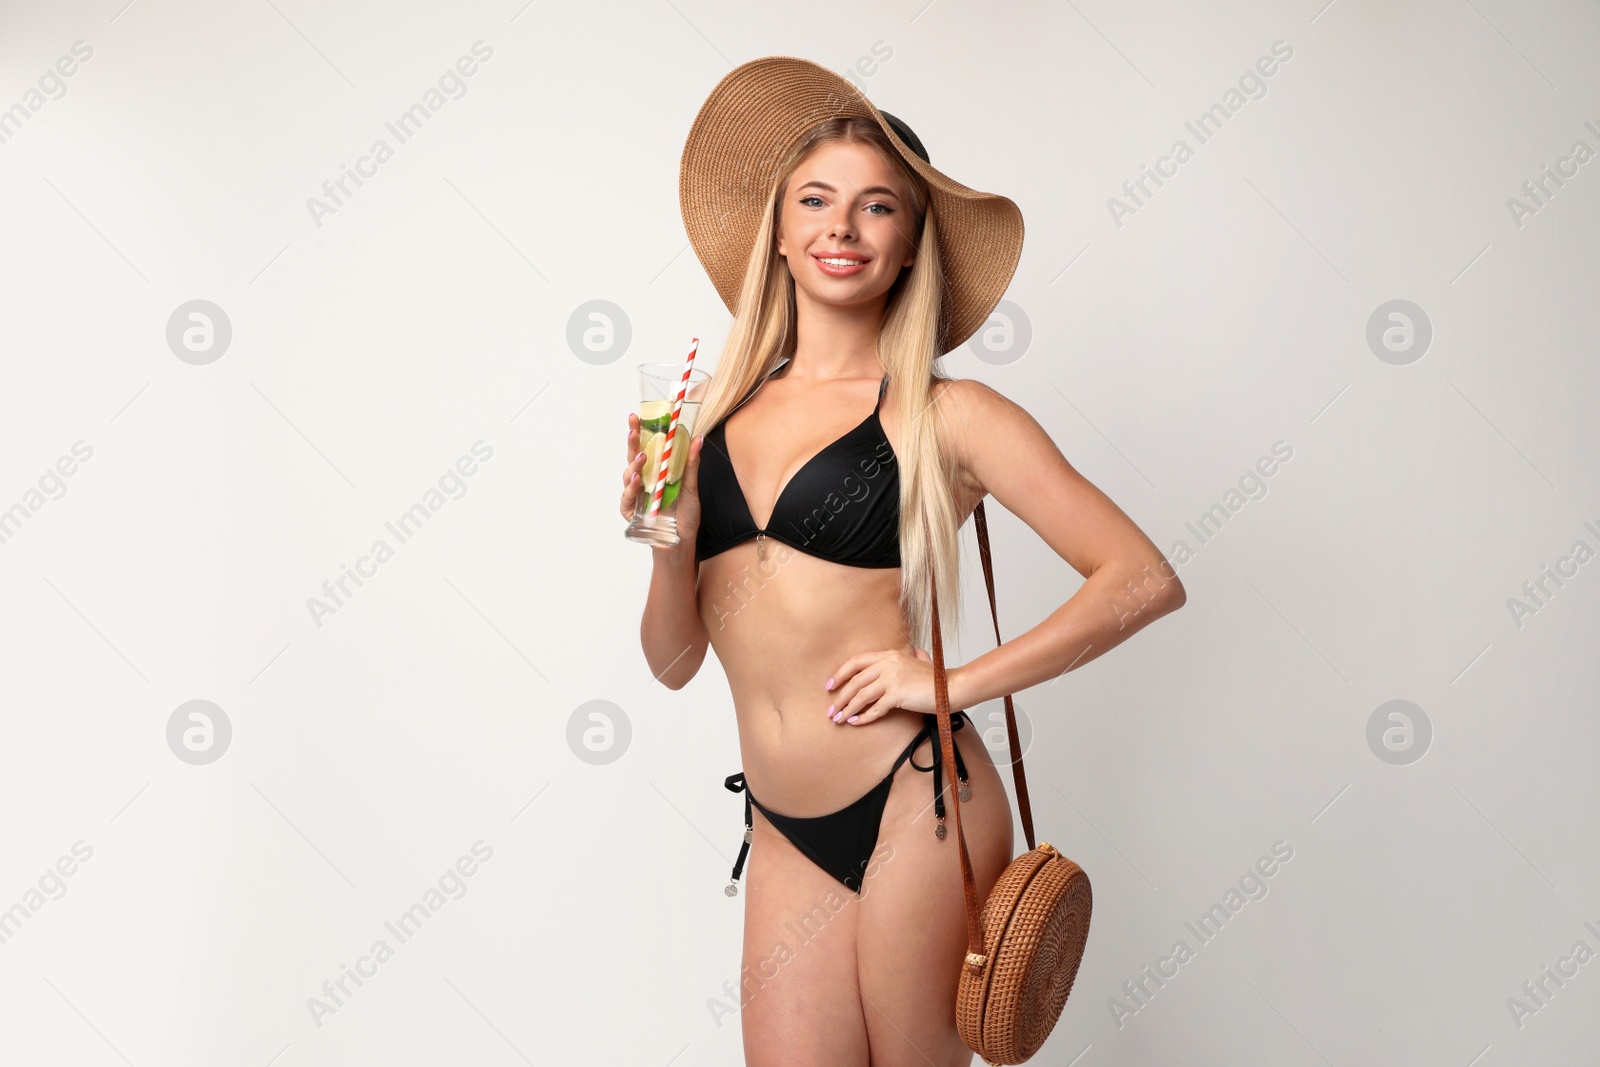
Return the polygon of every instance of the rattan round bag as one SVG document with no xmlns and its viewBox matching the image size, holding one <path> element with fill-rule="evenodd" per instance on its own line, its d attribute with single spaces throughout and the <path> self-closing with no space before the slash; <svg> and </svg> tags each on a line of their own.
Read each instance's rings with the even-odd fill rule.
<svg viewBox="0 0 1600 1067">
<path fill-rule="evenodd" d="M 955 1011 L 958 1032 L 969 1047 L 990 1065 L 1023 1064 L 1044 1044 L 1064 1008 L 1085 950 L 1091 917 L 1092 895 L 1089 880 L 1082 868 L 1047 842 L 1036 845 L 1012 698 L 1005 698 L 1008 736 L 1019 810 L 1029 850 L 1012 861 L 1001 874 L 979 912 L 971 865 L 961 824 L 959 790 L 951 794 L 968 923 L 968 951 L 960 975 Z M 956 782 L 957 773 L 936 595 L 931 616 L 936 705 L 945 781 Z M 1000 640 L 991 558 L 982 501 L 973 512 L 998 644 Z"/>
</svg>

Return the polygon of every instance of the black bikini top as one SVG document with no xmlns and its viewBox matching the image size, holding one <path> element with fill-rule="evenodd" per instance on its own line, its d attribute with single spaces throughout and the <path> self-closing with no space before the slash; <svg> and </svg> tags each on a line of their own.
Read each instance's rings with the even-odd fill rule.
<svg viewBox="0 0 1600 1067">
<path fill-rule="evenodd" d="M 897 460 L 881 425 L 879 413 L 888 382 L 887 374 L 880 386 L 877 404 L 865 420 L 820 450 L 798 470 L 780 492 L 765 530 L 756 526 L 731 461 L 725 439 L 726 416 L 705 437 L 698 471 L 701 518 L 697 534 L 696 559 L 702 561 L 762 534 L 805 553 L 842 564 L 867 568 L 900 567 L 899 523 L 900 491 Z M 758 392 L 765 379 L 729 412 L 729 416 Z"/>
</svg>

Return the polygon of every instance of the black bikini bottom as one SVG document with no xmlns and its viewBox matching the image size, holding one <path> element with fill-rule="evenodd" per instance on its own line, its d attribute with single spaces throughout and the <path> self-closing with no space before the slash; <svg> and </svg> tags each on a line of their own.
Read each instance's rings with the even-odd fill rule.
<svg viewBox="0 0 1600 1067">
<path fill-rule="evenodd" d="M 937 715 L 924 713 L 924 725 L 895 762 L 889 773 L 867 793 L 838 811 L 815 817 L 793 817 L 772 811 L 755 799 L 746 785 L 742 771 L 726 778 L 725 785 L 729 791 L 746 793 L 744 838 L 725 893 L 734 896 L 753 834 L 752 803 L 805 856 L 852 891 L 860 895 L 863 875 L 877 842 L 882 817 L 896 770 L 908 759 L 917 771 L 932 771 L 937 823 L 934 834 L 942 839 L 946 834 L 941 774 L 943 763 L 939 750 Z M 959 747 L 955 746 L 955 758 L 960 781 L 959 800 L 969 800 L 968 774 Z M 931 765 L 925 768 L 910 757 L 919 745 L 931 737 L 934 742 Z M 967 720 L 963 711 L 951 712 L 951 731 L 960 730 Z"/>
</svg>

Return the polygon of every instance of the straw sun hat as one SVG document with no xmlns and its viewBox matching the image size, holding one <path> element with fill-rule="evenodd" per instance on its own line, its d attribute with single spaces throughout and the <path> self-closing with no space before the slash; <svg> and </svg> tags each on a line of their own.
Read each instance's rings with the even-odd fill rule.
<svg viewBox="0 0 1600 1067">
<path fill-rule="evenodd" d="M 807 59 L 771 55 L 745 63 L 727 74 L 708 95 L 688 134 L 680 165 L 680 206 L 691 245 L 725 304 L 733 312 L 760 221 L 760 214 L 782 158 L 811 126 L 835 116 L 861 116 L 877 121 L 908 166 L 923 177 L 930 187 L 946 284 L 943 309 L 949 330 L 941 351 L 957 349 L 982 326 L 1006 290 L 1015 271 L 1023 244 L 1023 222 L 1019 208 L 1003 195 L 979 192 L 952 179 L 931 165 L 922 143 L 904 122 L 875 107 L 851 81 Z"/>
</svg>

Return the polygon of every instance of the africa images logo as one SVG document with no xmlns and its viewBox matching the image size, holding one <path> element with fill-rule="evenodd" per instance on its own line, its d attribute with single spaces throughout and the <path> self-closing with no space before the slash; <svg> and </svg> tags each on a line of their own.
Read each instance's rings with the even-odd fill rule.
<svg viewBox="0 0 1600 1067">
<path fill-rule="evenodd" d="M 480 39 L 471 46 L 471 56 L 463 55 L 437 79 L 437 83 L 424 91 L 420 100 L 402 112 L 392 121 L 385 122 L 384 127 L 394 139 L 396 146 L 406 144 L 449 101 L 462 99 L 468 92 L 467 80 L 478 72 L 480 62 L 486 62 L 494 55 L 493 48 Z M 381 136 L 371 144 L 368 153 L 357 158 L 354 167 L 341 163 L 341 175 L 323 182 L 322 197 L 308 197 L 306 204 L 315 228 L 322 229 L 324 217 L 338 213 L 365 183 L 364 179 L 375 178 L 380 166 L 394 157 L 397 149 Z"/>
</svg>

